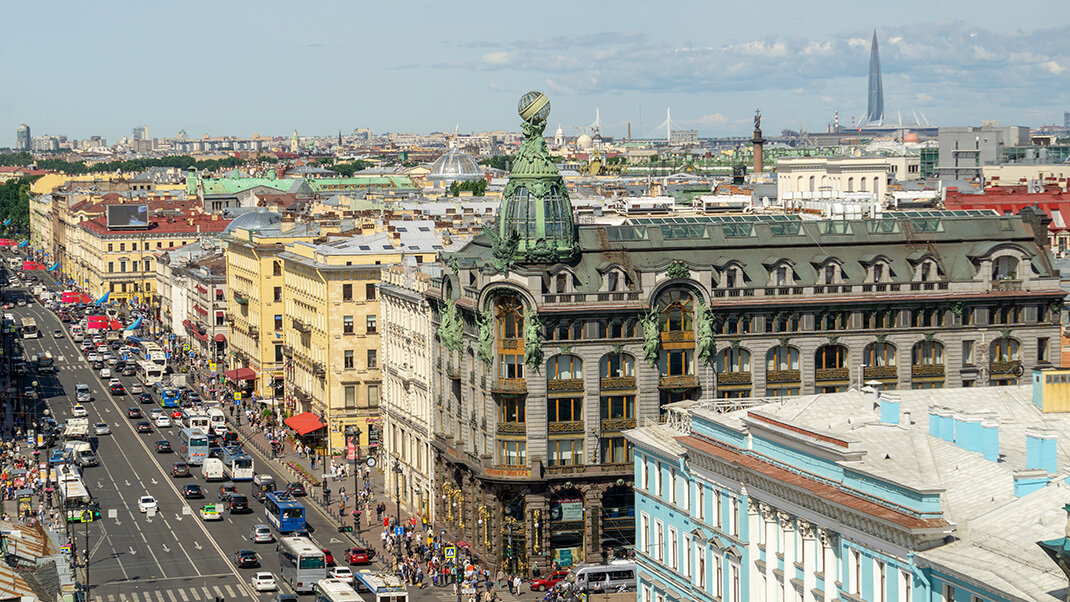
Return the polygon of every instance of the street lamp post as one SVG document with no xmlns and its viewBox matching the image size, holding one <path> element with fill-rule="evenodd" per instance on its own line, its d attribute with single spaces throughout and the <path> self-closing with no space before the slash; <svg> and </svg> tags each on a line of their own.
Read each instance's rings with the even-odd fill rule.
<svg viewBox="0 0 1070 602">
<path fill-rule="evenodd" d="M 400 494 L 399 483 L 402 472 L 399 461 L 395 458 L 393 466 L 395 491 L 396 513 L 396 528 L 401 527 L 400 516 Z M 398 558 L 402 557 L 402 535 L 397 535 L 398 539 Z"/>
</svg>

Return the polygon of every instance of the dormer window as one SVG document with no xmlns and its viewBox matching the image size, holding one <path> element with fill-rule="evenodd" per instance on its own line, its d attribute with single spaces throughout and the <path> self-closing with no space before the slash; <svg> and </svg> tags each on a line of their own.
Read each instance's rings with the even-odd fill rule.
<svg viewBox="0 0 1070 602">
<path fill-rule="evenodd" d="M 555 281 L 555 292 L 559 294 L 567 292 L 568 285 L 567 278 L 567 274 L 561 273 L 556 276 Z"/>
<path fill-rule="evenodd" d="M 1010 256 L 1002 256 L 995 259 L 993 266 L 993 272 L 992 279 L 995 281 L 1010 280 L 1014 280 L 1018 279 L 1019 261 L 1016 257 Z"/>
<path fill-rule="evenodd" d="M 791 284 L 791 274 L 789 268 L 785 265 L 780 265 L 775 268 L 774 275 L 774 282 L 775 286 L 787 286 Z"/>
<path fill-rule="evenodd" d="M 876 262 L 872 267 L 872 278 L 873 282 L 883 282 L 885 279 L 886 270 L 886 266 L 881 262 Z"/>
<path fill-rule="evenodd" d="M 937 263 L 929 258 L 919 263 L 916 274 L 916 279 L 921 282 L 932 282 L 940 279 L 939 270 Z"/>
<path fill-rule="evenodd" d="M 607 290 L 611 292 L 615 292 L 619 290 L 620 282 L 620 277 L 619 273 L 615 271 L 611 271 L 607 276 Z"/>
</svg>

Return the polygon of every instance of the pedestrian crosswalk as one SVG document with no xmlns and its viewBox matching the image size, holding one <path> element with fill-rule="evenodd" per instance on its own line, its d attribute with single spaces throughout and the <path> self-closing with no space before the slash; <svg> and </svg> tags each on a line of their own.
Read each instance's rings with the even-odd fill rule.
<svg viewBox="0 0 1070 602">
<path fill-rule="evenodd" d="M 99 602 L 214 602 L 217 596 L 229 601 L 248 596 L 239 585 L 217 585 L 215 586 L 195 586 L 153 590 L 142 587 L 131 591 L 110 594 L 105 592 L 98 593 L 93 597 Z M 101 589 L 106 590 L 109 586 L 103 585 Z"/>
</svg>

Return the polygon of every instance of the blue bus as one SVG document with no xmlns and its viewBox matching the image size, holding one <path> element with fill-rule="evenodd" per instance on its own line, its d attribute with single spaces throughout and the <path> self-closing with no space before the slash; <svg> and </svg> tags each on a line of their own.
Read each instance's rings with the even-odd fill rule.
<svg viewBox="0 0 1070 602">
<path fill-rule="evenodd" d="M 180 436 L 179 453 L 187 464 L 195 466 L 202 465 L 208 454 L 209 448 L 209 441 L 207 435 L 199 429 L 183 428 L 180 432 Z"/>
<path fill-rule="evenodd" d="M 264 501 L 266 519 L 281 533 L 288 533 L 306 529 L 304 505 L 297 502 L 288 491 L 274 491 L 266 494 Z"/>
<path fill-rule="evenodd" d="M 180 399 L 178 389 L 174 388 L 161 388 L 160 397 L 160 405 L 164 408 L 175 408 L 180 406 Z"/>
</svg>

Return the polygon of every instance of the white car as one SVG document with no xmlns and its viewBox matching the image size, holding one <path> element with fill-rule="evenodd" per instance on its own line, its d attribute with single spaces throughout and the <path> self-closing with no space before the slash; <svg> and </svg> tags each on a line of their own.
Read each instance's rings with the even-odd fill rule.
<svg viewBox="0 0 1070 602">
<path fill-rule="evenodd" d="M 146 495 L 147 496 L 141 496 L 138 501 L 138 508 L 139 512 L 144 513 L 151 509 L 155 511 L 158 507 L 157 502 L 154 497 Z"/>
<path fill-rule="evenodd" d="M 172 425 L 171 419 L 165 415 L 159 415 L 155 420 L 155 425 L 158 427 L 171 427 Z"/>
<path fill-rule="evenodd" d="M 112 378 L 112 372 L 110 368 L 102 368 L 100 371 L 100 378 L 103 379 L 108 379 Z"/>
<path fill-rule="evenodd" d="M 132 395 L 140 395 L 143 391 L 143 385 L 137 382 L 135 382 L 130 385 L 129 390 Z"/>
<path fill-rule="evenodd" d="M 336 566 L 328 570 L 327 574 L 328 578 L 333 578 L 341 580 L 351 585 L 353 582 L 354 575 L 351 569 L 347 567 Z"/>
<path fill-rule="evenodd" d="M 76 404 L 72 409 L 72 416 L 77 417 L 87 417 L 87 411 L 85 407 L 80 404 Z"/>
<path fill-rule="evenodd" d="M 221 521 L 223 517 L 219 510 L 219 506 L 212 504 L 207 504 L 200 509 L 201 518 L 205 521 Z"/>
<path fill-rule="evenodd" d="M 259 592 L 264 591 L 273 591 L 277 590 L 277 584 L 273 575 L 269 572 L 257 572 L 252 576 L 251 583 L 254 589 Z"/>
<path fill-rule="evenodd" d="M 155 407 L 150 410 L 149 415 L 150 415 L 150 419 L 154 420 L 160 416 L 164 416 L 164 412 L 160 407 Z"/>
<path fill-rule="evenodd" d="M 87 355 L 87 360 L 92 363 L 92 362 L 103 361 L 102 357 L 97 352 L 92 352 Z"/>
</svg>

